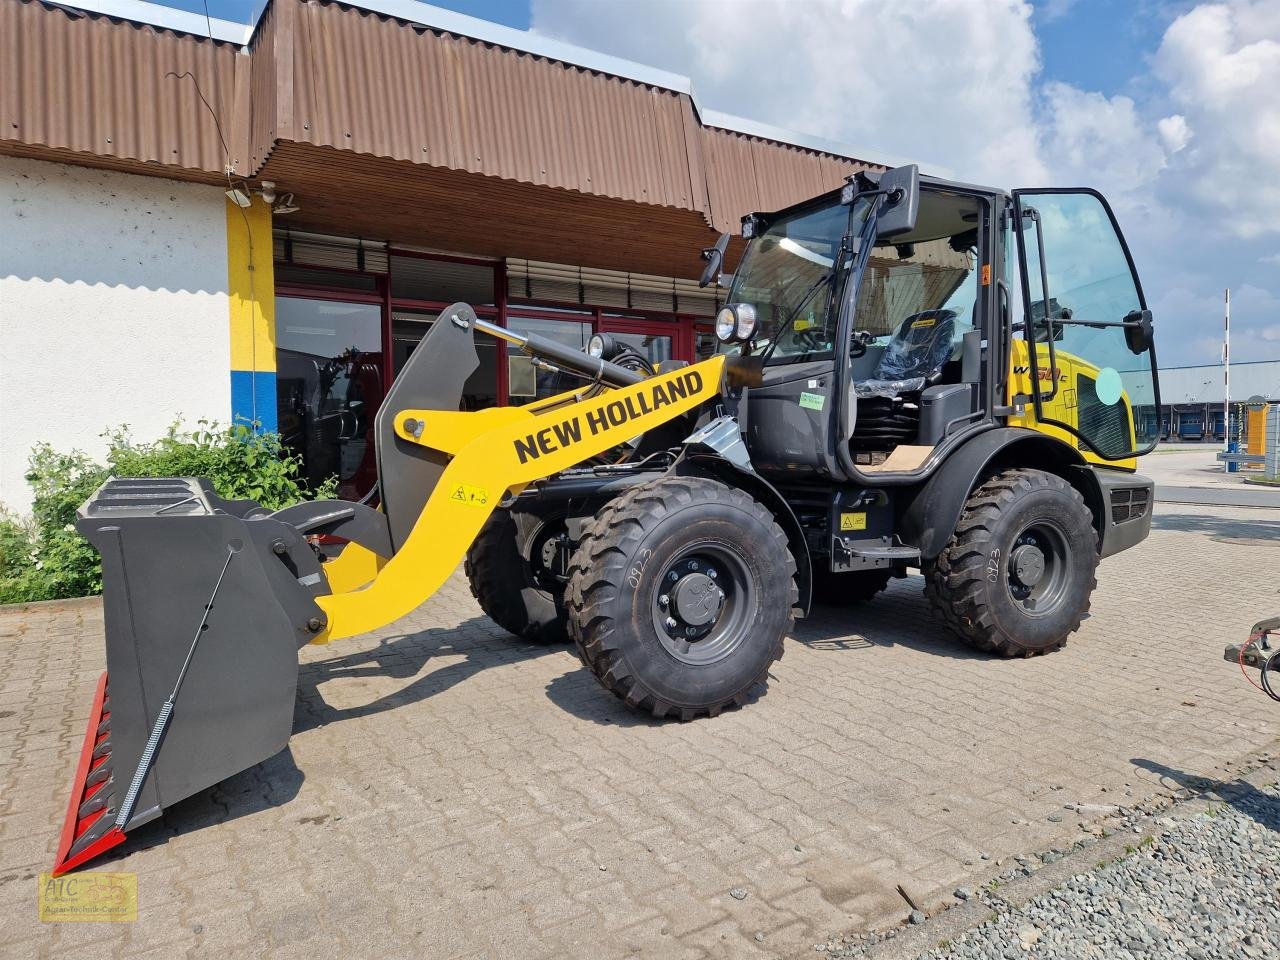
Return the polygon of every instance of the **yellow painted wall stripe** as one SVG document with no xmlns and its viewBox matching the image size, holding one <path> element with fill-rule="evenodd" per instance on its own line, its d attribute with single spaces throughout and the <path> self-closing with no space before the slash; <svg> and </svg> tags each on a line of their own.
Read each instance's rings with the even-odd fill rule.
<svg viewBox="0 0 1280 960">
<path fill-rule="evenodd" d="M 251 208 L 243 209 L 226 200 L 228 266 L 229 274 L 230 367 L 231 371 L 274 372 L 276 367 L 272 219 L 270 207 L 255 195 Z"/>
</svg>

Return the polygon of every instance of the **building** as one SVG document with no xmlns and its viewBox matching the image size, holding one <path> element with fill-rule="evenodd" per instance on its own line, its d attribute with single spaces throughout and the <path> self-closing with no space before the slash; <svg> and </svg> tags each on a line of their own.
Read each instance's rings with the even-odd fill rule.
<svg viewBox="0 0 1280 960">
<path fill-rule="evenodd" d="M 373 474 L 366 428 L 391 379 L 445 304 L 462 299 L 505 326 L 581 344 L 596 330 L 613 331 L 654 357 L 694 358 L 711 347 L 716 294 L 696 287 L 700 251 L 752 210 L 775 209 L 837 186 L 853 171 L 879 168 L 860 151 L 704 110 L 693 99 L 689 79 L 408 0 L 272 0 L 252 26 L 218 21 L 134 0 L 87 0 L 77 4 L 0 0 L 0 335 L 5 345 L 0 391 L 0 503 L 25 509 L 24 461 L 36 440 L 102 453 L 101 431 L 126 422 L 141 439 L 156 437 L 176 418 L 252 422 L 285 435 L 315 479 L 337 473 L 348 496 L 368 488 Z M 523 402 L 552 388 L 547 376 L 490 342 L 464 401 L 472 407 Z"/>
<path fill-rule="evenodd" d="M 1162 403 L 1159 420 L 1160 439 L 1173 441 L 1224 441 L 1226 426 L 1224 403 L 1224 367 L 1220 364 L 1161 368 L 1159 372 L 1160 390 Z M 1248 438 L 1248 401 L 1255 400 L 1270 403 L 1280 403 L 1280 360 L 1236 362 L 1231 363 L 1231 438 L 1245 442 Z M 1143 431 L 1149 436 L 1156 430 L 1156 414 L 1153 407 L 1141 410 Z"/>
</svg>

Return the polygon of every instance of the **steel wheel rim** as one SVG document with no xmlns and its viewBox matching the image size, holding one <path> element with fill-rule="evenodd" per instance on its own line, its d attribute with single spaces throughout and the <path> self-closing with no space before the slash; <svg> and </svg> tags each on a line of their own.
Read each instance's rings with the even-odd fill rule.
<svg viewBox="0 0 1280 960">
<path fill-rule="evenodd" d="M 665 565 L 652 590 L 650 608 L 654 633 L 665 651 L 679 662 L 695 666 L 706 666 L 729 657 L 745 640 L 749 633 L 756 604 L 756 590 L 749 566 L 743 556 L 726 543 L 706 541 L 685 546 Z M 709 581 L 722 596 L 703 590 Z M 695 622 L 709 612 L 712 618 L 704 623 Z"/>
<path fill-rule="evenodd" d="M 1038 520 L 1025 527 L 1014 539 L 1005 566 L 1005 585 L 1010 599 L 1018 609 L 1028 616 L 1041 617 L 1050 615 L 1062 605 L 1069 590 L 1071 576 L 1069 566 L 1070 550 L 1066 533 L 1060 525 L 1051 520 Z"/>
</svg>

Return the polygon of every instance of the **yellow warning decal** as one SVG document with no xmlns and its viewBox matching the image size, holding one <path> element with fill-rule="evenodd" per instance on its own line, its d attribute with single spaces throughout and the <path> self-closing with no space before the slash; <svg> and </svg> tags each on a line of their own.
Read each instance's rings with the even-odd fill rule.
<svg viewBox="0 0 1280 960">
<path fill-rule="evenodd" d="M 840 518 L 840 527 L 841 531 L 848 531 L 865 530 L 867 526 L 867 516 L 865 512 L 858 512 L 854 513 L 841 513 Z"/>
<path fill-rule="evenodd" d="M 490 502 L 490 496 L 488 491 L 480 487 L 459 483 L 454 488 L 450 494 L 450 500 L 460 502 L 469 506 L 480 507 L 487 507 Z"/>
<path fill-rule="evenodd" d="M 912 329 L 935 326 L 936 322 L 936 318 L 925 318 L 914 321 L 911 325 Z"/>
</svg>

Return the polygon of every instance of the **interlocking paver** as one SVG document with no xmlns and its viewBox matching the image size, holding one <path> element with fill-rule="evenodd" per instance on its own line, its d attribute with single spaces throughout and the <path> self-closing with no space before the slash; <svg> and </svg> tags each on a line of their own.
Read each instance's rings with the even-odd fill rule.
<svg viewBox="0 0 1280 960">
<path fill-rule="evenodd" d="M 480 615 L 459 575 L 420 610 L 376 635 L 304 651 L 291 749 L 178 806 L 132 836 L 122 858 L 100 866 L 139 873 L 140 919 L 135 925 L 38 924 L 35 877 L 50 861 L 102 651 L 100 607 L 96 600 L 0 609 L 0 951 L 5 956 L 348 956 L 672 958 L 775 956 L 805 951 L 832 930 L 888 922 L 907 911 L 897 884 L 926 899 L 994 871 L 994 858 L 1072 842 L 1086 816 L 1047 821 L 1066 802 L 1128 802 L 1176 788 L 1181 777 L 1214 776 L 1238 757 L 1276 742 L 1280 717 L 1219 658 L 1222 646 L 1280 605 L 1264 576 L 1280 543 L 1280 511 L 1160 507 L 1150 541 L 1105 563 L 1091 617 L 1062 652 L 1010 663 L 974 654 L 952 640 L 929 618 L 917 578 L 896 582 L 874 605 L 848 610 L 823 608 L 797 628 L 766 696 L 714 720 L 664 725 L 633 714 L 597 685 L 568 650 L 516 643 Z"/>
</svg>

